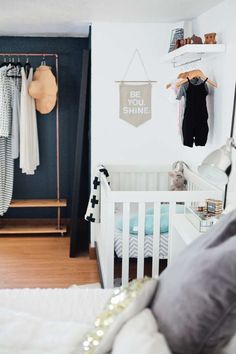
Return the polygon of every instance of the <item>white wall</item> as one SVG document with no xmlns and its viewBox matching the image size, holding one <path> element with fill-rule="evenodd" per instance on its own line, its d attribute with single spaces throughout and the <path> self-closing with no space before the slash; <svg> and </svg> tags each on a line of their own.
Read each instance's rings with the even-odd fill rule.
<svg viewBox="0 0 236 354">
<path fill-rule="evenodd" d="M 177 132 L 177 122 L 176 107 L 168 102 L 168 92 L 163 86 L 175 77 L 179 70 L 174 70 L 171 64 L 160 64 L 160 59 L 168 50 L 171 30 L 174 24 L 153 24 L 95 23 L 92 27 L 92 170 L 98 163 L 111 164 L 168 164 L 178 160 L 183 160 L 196 167 L 209 152 L 223 144 L 229 134 L 232 106 L 233 88 L 235 80 L 236 51 L 235 46 L 236 31 L 235 26 L 235 0 L 228 0 L 202 15 L 194 21 L 194 28 L 197 35 L 212 31 L 219 33 L 219 41 L 227 44 L 227 53 L 206 62 L 199 64 L 210 78 L 217 81 L 219 88 L 212 91 L 210 101 L 213 102 L 214 112 L 210 118 L 211 133 L 206 147 L 196 147 L 192 148 L 184 147 Z M 152 104 L 153 118 L 142 126 L 135 128 L 119 118 L 119 88 L 115 81 L 122 79 L 128 64 L 136 47 L 140 51 L 151 80 L 157 80 L 157 84 L 153 84 L 153 93 Z M 146 79 L 141 66 L 137 60 L 132 67 L 126 79 L 131 80 L 142 80 Z"/>
<path fill-rule="evenodd" d="M 221 4 L 208 11 L 199 17 L 193 22 L 195 33 L 199 34 L 202 36 L 208 32 L 216 32 L 218 35 L 218 41 L 226 44 L 226 54 L 217 58 L 210 63 L 205 64 L 206 71 L 209 72 L 209 77 L 215 79 L 219 85 L 219 88 L 215 90 L 214 99 L 214 141 L 217 146 L 223 143 L 230 133 L 233 103 L 234 86 L 236 81 L 236 21 L 235 17 L 236 13 L 236 0 L 226 0 Z M 230 179 L 228 199 L 231 200 L 236 200 L 236 152 L 234 149 L 233 154 L 234 167 Z M 235 124 L 235 139 L 236 137 L 236 122 Z"/>
</svg>

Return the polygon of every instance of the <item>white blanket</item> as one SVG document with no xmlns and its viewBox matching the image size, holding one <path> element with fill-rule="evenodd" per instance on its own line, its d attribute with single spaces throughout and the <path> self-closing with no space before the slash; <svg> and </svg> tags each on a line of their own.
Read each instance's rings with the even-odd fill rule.
<svg viewBox="0 0 236 354">
<path fill-rule="evenodd" d="M 71 288 L 69 289 L 4 289 L 0 290 L 0 354 L 80 354 L 79 344 L 83 336 L 93 325 L 94 319 L 102 310 L 109 297 L 111 296 L 112 290 L 94 289 L 85 289 Z"/>
<path fill-rule="evenodd" d="M 48 321 L 31 315 L 26 313 L 12 311 L 4 308 L 0 308 L 0 354 L 65 354 L 80 353 L 80 343 L 84 335 L 91 327 L 91 326 L 81 323 L 75 321 L 71 322 L 61 321 Z"/>
<path fill-rule="evenodd" d="M 0 354 L 81 354 L 80 341 L 83 336 L 93 325 L 95 317 L 101 312 L 113 291 L 100 289 L 84 289 L 72 288 L 70 289 L 4 289 L 0 290 Z M 235 354 L 236 342 L 236 336 L 222 354 Z"/>
<path fill-rule="evenodd" d="M 51 321 L 74 321 L 91 325 L 96 317 L 102 310 L 113 292 L 114 290 L 69 288 L 67 289 L 0 289 L 0 306 L 16 312 L 24 312 L 43 319 Z"/>
</svg>

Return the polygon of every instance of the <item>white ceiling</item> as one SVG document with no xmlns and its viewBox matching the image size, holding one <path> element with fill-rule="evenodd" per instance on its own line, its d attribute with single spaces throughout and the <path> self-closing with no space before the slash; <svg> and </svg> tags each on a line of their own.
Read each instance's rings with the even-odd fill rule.
<svg viewBox="0 0 236 354">
<path fill-rule="evenodd" d="M 224 0 L 0 0 L 1 17 L 0 24 L 0 35 L 61 35 L 84 36 L 88 35 L 88 24 L 96 21 L 111 22 L 172 22 L 184 19 L 189 19 L 197 16 Z"/>
</svg>

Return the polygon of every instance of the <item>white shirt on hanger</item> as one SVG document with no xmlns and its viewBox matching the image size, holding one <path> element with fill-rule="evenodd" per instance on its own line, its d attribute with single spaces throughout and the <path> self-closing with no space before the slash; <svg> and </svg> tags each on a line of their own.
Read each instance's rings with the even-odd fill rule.
<svg viewBox="0 0 236 354">
<path fill-rule="evenodd" d="M 38 140 L 37 119 L 34 99 L 29 95 L 28 90 L 29 85 L 33 78 L 33 68 L 30 68 L 29 75 L 27 79 L 26 74 L 24 68 L 22 66 L 21 71 L 22 79 L 21 96 L 20 129 L 20 167 L 23 173 L 26 173 L 27 175 L 31 175 L 35 173 L 35 171 L 39 165 L 39 151 Z"/>
</svg>

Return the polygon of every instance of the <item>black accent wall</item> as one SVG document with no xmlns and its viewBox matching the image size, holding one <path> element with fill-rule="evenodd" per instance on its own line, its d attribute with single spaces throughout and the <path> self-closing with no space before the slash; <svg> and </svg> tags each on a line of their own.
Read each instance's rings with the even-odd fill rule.
<svg viewBox="0 0 236 354">
<path fill-rule="evenodd" d="M 68 207 L 62 214 L 63 217 L 70 217 L 73 179 L 74 171 L 74 155 L 77 123 L 78 117 L 78 107 L 80 87 L 82 63 L 82 51 L 89 48 L 89 39 L 77 38 L 66 38 L 12 37 L 0 37 L 0 52 L 59 53 L 59 92 L 60 114 L 60 161 L 61 197 L 68 198 Z M 19 162 L 15 160 L 15 168 L 14 191 L 13 198 L 20 199 L 29 198 L 56 198 L 56 131 L 55 108 L 49 115 L 37 115 L 40 152 L 40 165 L 34 176 L 28 176 L 22 173 L 19 167 Z M 52 218 L 56 216 L 56 210 L 50 209 L 30 209 L 10 209 L 3 217 L 12 218 L 20 217 L 25 218 L 33 217 L 36 218 Z M 84 148 L 84 155 L 85 164 L 83 178 L 82 182 L 85 189 L 84 198 L 87 198 L 88 182 L 88 163 L 85 163 L 89 157 L 89 140 L 85 131 Z M 30 63 L 34 68 L 40 65 L 42 58 L 34 58 L 30 57 Z M 46 58 L 47 65 L 51 66 L 55 74 L 55 60 L 52 58 Z M 25 62 L 25 58 L 21 58 L 22 62 Z M 4 59 L 0 57 L 0 63 Z"/>
</svg>

